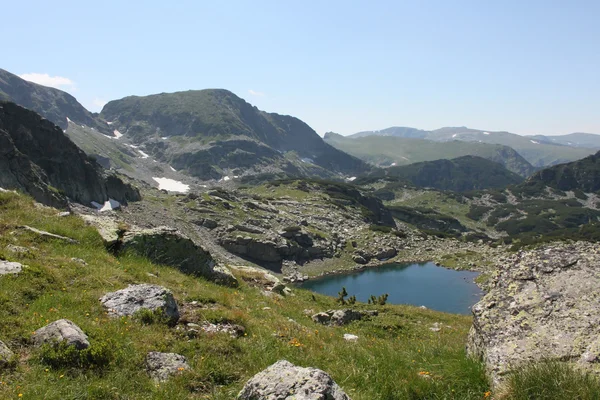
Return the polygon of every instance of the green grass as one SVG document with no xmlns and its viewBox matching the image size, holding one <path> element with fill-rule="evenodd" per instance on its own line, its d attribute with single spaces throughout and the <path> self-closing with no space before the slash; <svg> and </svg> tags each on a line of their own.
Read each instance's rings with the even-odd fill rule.
<svg viewBox="0 0 600 400">
<path fill-rule="evenodd" d="M 593 400 L 600 399 L 600 383 L 596 377 L 582 372 L 567 364 L 549 361 L 539 363 L 523 367 L 513 372 L 508 378 L 505 390 L 499 394 L 498 399 L 507 400 Z"/>
<path fill-rule="evenodd" d="M 20 392 L 27 399 L 177 399 L 196 398 L 233 399 L 248 378 L 281 358 L 300 365 L 318 367 L 328 372 L 354 399 L 480 399 L 488 387 L 481 364 L 467 358 L 463 349 L 471 318 L 404 306 L 380 306 L 381 315 L 370 321 L 357 322 L 345 327 L 327 327 L 315 324 L 304 312 L 305 308 L 320 311 L 336 307 L 333 299 L 297 289 L 294 297 L 270 298 L 244 283 L 237 289 L 224 288 L 200 279 L 184 275 L 173 269 L 153 264 L 142 258 L 130 256 L 117 259 L 105 251 L 97 233 L 76 217 L 58 218 L 53 210 L 37 210 L 28 198 L 7 193 L 0 193 L 0 249 L 13 244 L 33 248 L 30 255 L 17 255 L 1 249 L 0 256 L 29 265 L 21 275 L 0 277 L 0 338 L 20 356 L 17 367 L 0 372 L 0 398 L 16 398 Z M 97 299 L 107 292 L 121 289 L 129 284 L 143 282 L 161 284 L 171 289 L 179 303 L 195 300 L 212 305 L 195 311 L 199 320 L 216 321 L 234 321 L 246 327 L 246 336 L 236 339 L 220 334 L 201 334 L 199 338 L 191 340 L 174 327 L 141 318 L 109 318 Z M 48 323 L 61 318 L 71 319 L 87 333 L 95 353 L 82 357 L 95 363 L 89 368 L 82 368 L 82 359 L 69 354 L 33 348 L 31 342 L 32 332 Z M 144 358 L 148 351 L 171 351 L 186 355 L 192 370 L 158 386 L 148 378 L 144 370 Z M 73 245 L 54 240 L 41 240 L 33 234 L 16 228 L 25 224 L 77 239 L 81 244 Z M 435 322 L 453 326 L 438 333 L 427 330 Z M 358 343 L 345 342 L 342 335 L 347 332 L 360 336 Z M 71 261 L 72 257 L 85 259 L 87 266 Z M 148 276 L 149 271 L 159 277 Z"/>
</svg>

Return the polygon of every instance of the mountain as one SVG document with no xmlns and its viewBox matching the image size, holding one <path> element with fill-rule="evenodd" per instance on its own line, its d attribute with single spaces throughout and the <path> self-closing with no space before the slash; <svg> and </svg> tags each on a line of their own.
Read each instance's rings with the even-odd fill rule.
<svg viewBox="0 0 600 400">
<path fill-rule="evenodd" d="M 441 142 L 456 141 L 476 142 L 508 146 L 515 150 L 532 165 L 537 168 L 578 160 L 596 152 L 599 148 L 573 147 L 569 145 L 562 145 L 557 142 L 537 140 L 531 137 L 523 136 L 508 132 L 497 132 L 472 129 L 465 127 L 447 127 L 430 131 L 422 131 L 412 128 L 390 128 L 379 131 L 362 132 L 349 136 L 353 137 L 380 136 L 413 137 L 418 134 L 420 138 Z"/>
<path fill-rule="evenodd" d="M 0 100 L 10 101 L 36 112 L 64 130 L 68 128 L 68 120 L 80 125 L 84 125 L 97 130 L 108 135 L 112 135 L 112 129 L 104 122 L 95 116 L 81 105 L 74 97 L 67 93 L 58 89 L 48 87 L 27 81 L 5 70 L 0 69 Z"/>
<path fill-rule="evenodd" d="M 502 145 L 474 142 L 453 141 L 447 142 L 437 142 L 423 139 L 392 136 L 382 136 L 346 137 L 330 132 L 325 134 L 324 140 L 328 143 L 337 148 L 372 164 L 382 167 L 407 165 L 415 162 L 430 161 L 442 159 L 451 159 L 468 155 L 481 157 L 500 164 L 509 170 L 524 177 L 531 175 L 536 169 L 512 148 Z"/>
<path fill-rule="evenodd" d="M 123 203 L 140 199 L 138 191 L 112 175 L 105 175 L 100 166 L 76 146 L 63 132 L 60 128 L 36 113 L 10 102 L 0 101 L 0 187 L 7 189 L 17 189 L 28 193 L 41 203 L 61 207 L 66 205 L 68 200 L 77 202 L 90 206 L 92 202 L 103 203 L 111 198 Z"/>
<path fill-rule="evenodd" d="M 558 144 L 566 146 L 590 148 L 596 149 L 600 149 L 600 135 L 596 134 L 586 133 L 572 133 L 572 134 L 552 136 L 537 135 L 533 136 L 529 136 L 531 139 L 545 143 Z"/>
<path fill-rule="evenodd" d="M 357 138 L 369 136 L 388 136 L 408 138 L 420 138 L 422 139 L 427 137 L 429 133 L 428 131 L 407 127 L 392 127 L 377 131 L 367 131 L 359 132 L 349 136 L 353 138 Z"/>
<path fill-rule="evenodd" d="M 502 188 L 512 184 L 517 184 L 523 181 L 522 177 L 506 169 L 499 164 L 480 157 L 472 156 L 465 156 L 450 160 L 443 159 L 441 160 L 421 162 L 403 166 L 390 167 L 382 172 L 376 172 L 373 176 L 383 175 L 409 182 L 418 187 L 429 187 L 442 190 L 461 191 L 466 191 L 491 188 Z"/>
<path fill-rule="evenodd" d="M 251 175 L 263 173 L 282 173 L 293 176 L 312 176 L 332 178 L 342 175 L 355 176 L 371 169 L 366 163 L 325 143 L 314 130 L 297 118 L 261 111 L 229 91 L 220 88 L 172 93 L 164 93 L 142 97 L 132 96 L 107 103 L 101 113 L 102 117 L 137 145 L 141 146 L 157 160 L 167 163 L 175 168 L 202 179 L 217 179 L 231 175 Z"/>
<path fill-rule="evenodd" d="M 553 166 L 540 171 L 529 178 L 522 186 L 530 188 L 537 187 L 549 187 L 563 191 L 582 191 L 587 193 L 600 191 L 600 152 L 595 154 L 574 162 Z"/>
</svg>

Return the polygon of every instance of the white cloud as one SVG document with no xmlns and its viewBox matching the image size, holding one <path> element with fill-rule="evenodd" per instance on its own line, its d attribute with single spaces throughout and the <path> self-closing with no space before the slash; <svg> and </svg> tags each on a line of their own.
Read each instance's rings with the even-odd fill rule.
<svg viewBox="0 0 600 400">
<path fill-rule="evenodd" d="M 60 89 L 66 86 L 67 87 L 74 88 L 75 84 L 71 79 L 65 77 L 57 76 L 51 76 L 47 74 L 35 73 L 20 74 L 19 77 L 25 80 L 36 83 L 42 85 L 56 88 Z"/>
<path fill-rule="evenodd" d="M 108 102 L 104 100 L 99 98 L 95 98 L 92 102 L 92 104 L 96 107 L 100 109 L 104 107 L 107 103 Z"/>
<path fill-rule="evenodd" d="M 248 93 L 254 96 L 258 96 L 263 97 L 265 96 L 265 93 L 257 91 L 255 91 L 251 89 L 250 90 L 249 88 Z"/>
</svg>

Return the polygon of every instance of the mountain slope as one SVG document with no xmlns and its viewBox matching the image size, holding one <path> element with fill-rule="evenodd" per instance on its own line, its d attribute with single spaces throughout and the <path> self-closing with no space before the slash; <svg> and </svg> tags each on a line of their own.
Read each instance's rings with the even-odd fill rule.
<svg viewBox="0 0 600 400">
<path fill-rule="evenodd" d="M 112 135 L 112 131 L 108 125 L 95 116 L 81 105 L 73 96 L 61 90 L 44 86 L 31 82 L 25 80 L 5 70 L 0 69 L 0 100 L 10 101 L 36 112 L 63 129 L 66 130 L 68 126 L 68 119 L 80 125 L 84 125 L 98 130 L 105 134 Z"/>
<path fill-rule="evenodd" d="M 541 135 L 529 136 L 531 139 L 542 142 L 554 144 L 558 144 L 566 146 L 590 148 L 596 149 L 600 149 L 600 135 L 596 134 L 586 133 L 572 133 L 567 135 L 547 136 Z"/>
<path fill-rule="evenodd" d="M 509 170 L 524 177 L 531 175 L 536 169 L 523 158 L 523 157 L 510 147 L 492 144 L 472 142 L 453 141 L 444 143 L 421 139 L 391 136 L 370 136 L 351 138 L 332 133 L 327 133 L 324 138 L 326 142 L 339 149 L 378 166 L 387 167 L 394 164 L 398 166 L 419 162 L 443 159 L 451 159 L 467 155 L 478 156 L 500 164 Z"/>
<path fill-rule="evenodd" d="M 523 178 L 498 164 L 480 157 L 472 156 L 464 156 L 450 160 L 440 160 L 423 162 L 388 168 L 383 173 L 387 176 L 410 182 L 415 186 L 424 187 L 430 187 L 442 190 L 463 191 L 491 188 L 501 188 L 511 184 L 517 184 L 522 182 Z"/>
<path fill-rule="evenodd" d="M 328 145 L 308 125 L 296 118 L 261 111 L 229 91 L 221 89 L 202 90 L 159 94 L 142 97 L 132 96 L 109 102 L 103 109 L 100 115 L 135 143 L 143 146 L 159 161 L 167 162 L 175 168 L 204 179 L 218 179 L 229 174 L 246 175 L 267 172 L 282 172 L 290 175 L 307 176 L 335 177 L 340 174 L 357 175 L 371 169 L 367 164 Z"/>
<path fill-rule="evenodd" d="M 528 179 L 522 186 L 525 187 L 549 187 L 563 191 L 572 191 L 579 190 L 587 193 L 600 191 L 600 152 L 595 154 L 574 162 L 558 165 L 539 171 Z"/>
<path fill-rule="evenodd" d="M 123 202 L 140 199 L 137 190 L 125 184 L 117 177 L 104 175 L 100 166 L 87 156 L 66 136 L 60 128 L 31 111 L 12 103 L 0 101 L 0 187 L 25 191 L 33 196 L 37 201 L 54 206 L 65 206 L 68 198 L 88 206 L 92 202 L 103 203 L 110 198 Z"/>
<path fill-rule="evenodd" d="M 379 131 L 361 132 L 354 135 L 367 136 L 381 136 L 414 137 L 417 131 L 420 138 L 442 142 L 455 141 L 477 142 L 504 145 L 512 148 L 535 167 L 543 167 L 577 160 L 594 153 L 597 149 L 567 146 L 551 142 L 537 140 L 530 137 L 522 136 L 508 132 L 496 132 L 473 129 L 465 127 L 446 127 L 431 131 L 422 131 L 411 128 L 390 128 Z"/>
</svg>

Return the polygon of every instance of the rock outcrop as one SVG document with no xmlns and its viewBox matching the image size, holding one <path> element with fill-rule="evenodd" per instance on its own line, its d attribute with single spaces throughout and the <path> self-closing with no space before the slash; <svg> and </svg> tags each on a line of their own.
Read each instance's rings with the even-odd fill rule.
<svg viewBox="0 0 600 400">
<path fill-rule="evenodd" d="M 318 313 L 312 316 L 313 321 L 317 323 L 333 325 L 340 326 L 345 325 L 353 321 L 362 320 L 360 319 L 376 316 L 378 315 L 378 311 L 374 310 L 364 311 L 360 310 L 344 309 L 338 310 L 329 310 L 325 312 Z"/>
<path fill-rule="evenodd" d="M 280 360 L 263 371 L 257 374 L 247 382 L 242 390 L 238 395 L 237 400 L 255 400 L 262 399 L 283 400 L 287 399 L 302 400 L 350 400 L 350 398 L 333 380 L 330 375 L 323 371 L 315 368 L 305 368 L 296 366 L 285 360 Z"/>
<path fill-rule="evenodd" d="M 600 274 L 597 269 L 600 264 L 600 245 L 580 242 L 574 245 L 552 245 L 533 251 L 523 251 L 504 260 L 497 273 L 491 280 L 489 293 L 473 307 L 474 320 L 469 336 L 467 349 L 470 354 L 483 359 L 487 370 L 495 384 L 500 383 L 506 373 L 524 363 L 544 359 L 576 362 L 582 368 L 600 373 L 600 313 L 597 305 L 600 294 Z"/>
<path fill-rule="evenodd" d="M 33 337 L 33 341 L 36 346 L 40 346 L 44 344 L 49 344 L 63 342 L 70 346 L 70 345 L 75 346 L 78 350 L 87 349 L 90 345 L 87 335 L 75 324 L 71 321 L 66 319 L 60 319 L 49 324 L 35 331 Z"/>
<path fill-rule="evenodd" d="M 141 310 L 159 311 L 172 322 L 176 322 L 179 318 L 179 312 L 177 304 L 171 291 L 161 286 L 146 284 L 140 284 L 136 285 L 131 285 L 124 289 L 114 292 L 108 293 L 100 299 L 101 303 L 106 307 L 110 315 L 119 316 L 132 316 L 137 312 Z"/>
<path fill-rule="evenodd" d="M 132 228 L 121 237 L 120 251 L 132 251 L 157 263 L 174 267 L 187 274 L 202 276 L 213 281 L 230 286 L 237 286 L 237 280 L 224 265 L 217 266 L 209 252 L 176 229 L 162 226 L 150 229 Z"/>
<path fill-rule="evenodd" d="M 170 376 L 189 369 L 189 366 L 185 357 L 181 355 L 173 353 L 149 352 L 146 357 L 146 371 L 151 378 L 158 382 L 166 381 Z"/>
<path fill-rule="evenodd" d="M 44 204 L 59 207 L 65 207 L 69 200 L 90 206 L 92 202 L 103 203 L 111 198 L 123 203 L 139 200 L 140 196 L 137 190 L 114 176 L 106 176 L 102 168 L 74 144 L 58 127 L 34 112 L 21 107 L 13 103 L 0 101 L 0 187 L 22 190 Z"/>
</svg>

